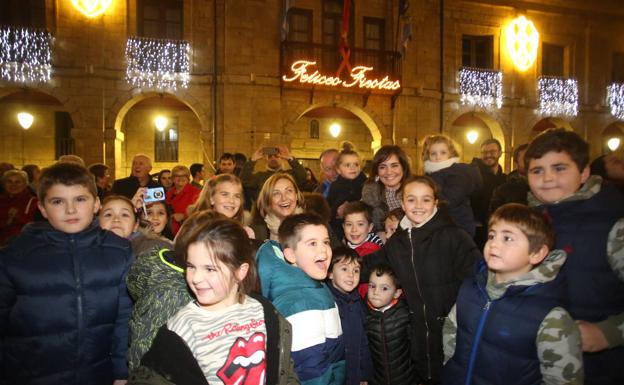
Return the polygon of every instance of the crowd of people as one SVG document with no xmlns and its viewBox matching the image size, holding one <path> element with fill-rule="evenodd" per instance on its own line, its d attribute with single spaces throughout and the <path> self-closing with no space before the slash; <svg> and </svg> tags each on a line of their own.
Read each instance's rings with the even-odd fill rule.
<svg viewBox="0 0 624 385">
<path fill-rule="evenodd" d="M 29 164 L 18 170 L 6 162 L 0 166 L 0 384 L 308 384 L 312 385 L 479 384 L 561 384 L 624 385 L 620 364 L 624 361 L 624 162 L 612 153 L 589 162 L 589 145 L 574 132 L 551 128 L 513 151 L 514 171 L 506 176 L 500 164 L 501 144 L 493 138 L 481 143 L 481 157 L 464 164 L 453 140 L 445 135 L 431 135 L 422 140 L 422 170 L 414 169 L 401 146 L 385 145 L 375 152 L 370 173 L 364 174 L 362 160 L 351 144 L 320 153 L 321 179 L 300 164 L 286 146 L 260 147 L 247 159 L 244 155 L 223 153 L 212 176 L 198 163 L 152 173 L 152 159 L 140 153 L 133 158 L 130 176 L 112 182 L 105 164 L 85 165 L 82 159 L 72 154 L 43 169 Z"/>
</svg>

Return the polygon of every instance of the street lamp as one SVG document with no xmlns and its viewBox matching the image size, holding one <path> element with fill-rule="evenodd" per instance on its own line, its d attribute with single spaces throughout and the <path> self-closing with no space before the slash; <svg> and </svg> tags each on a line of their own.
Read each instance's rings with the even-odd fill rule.
<svg viewBox="0 0 624 385">
<path fill-rule="evenodd" d="M 621 143 L 621 142 L 620 138 L 616 137 L 612 137 L 607 141 L 607 145 L 610 150 L 613 151 L 617 150 L 619 147 Z"/>
<path fill-rule="evenodd" d="M 336 123 L 332 123 L 329 128 L 330 134 L 335 138 L 336 138 L 340 135 L 341 129 L 342 128 L 340 124 L 335 122 Z"/>
<path fill-rule="evenodd" d="M 166 127 L 168 123 L 168 118 L 162 115 L 159 115 L 155 117 L 154 122 L 155 125 L 158 131 L 162 132 Z"/>
<path fill-rule="evenodd" d="M 479 133 L 475 130 L 471 130 L 467 132 L 466 137 L 468 141 L 470 144 L 474 144 L 477 140 L 479 136 Z"/>
<path fill-rule="evenodd" d="M 19 123 L 22 128 L 26 130 L 30 128 L 33 123 L 34 119 L 33 115 L 27 112 L 21 112 L 17 114 L 17 118 Z"/>
</svg>

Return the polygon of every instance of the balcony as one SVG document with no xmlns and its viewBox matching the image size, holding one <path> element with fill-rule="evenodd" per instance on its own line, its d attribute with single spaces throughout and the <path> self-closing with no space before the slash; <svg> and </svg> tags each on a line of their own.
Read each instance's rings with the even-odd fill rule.
<svg viewBox="0 0 624 385">
<path fill-rule="evenodd" d="M 286 41 L 282 43 L 282 53 L 281 64 L 282 74 L 287 74 L 291 73 L 291 65 L 297 61 L 304 60 L 316 63 L 314 67 L 322 74 L 329 76 L 335 76 L 338 69 L 342 61 L 342 59 L 337 46 L 324 45 L 320 44 L 293 42 Z M 349 61 L 352 67 L 361 66 L 372 67 L 372 69 L 366 72 L 366 78 L 382 78 L 387 77 L 393 81 L 398 81 L 401 76 L 401 58 L 400 53 L 393 51 L 384 51 L 355 48 L 351 48 Z M 349 81 L 348 69 L 345 69 L 339 78 Z"/>
<path fill-rule="evenodd" d="M 538 79 L 538 88 L 539 110 L 542 115 L 570 117 L 575 117 L 578 113 L 578 84 L 576 80 L 571 78 L 567 78 L 550 76 L 543 76 Z"/>
<path fill-rule="evenodd" d="M 49 82 L 51 75 L 51 56 L 52 36 L 49 32 L 39 29 L 8 26 L 0 26 L 0 79 L 11 82 L 30 83 Z"/>
<path fill-rule="evenodd" d="M 619 120 L 624 120 L 624 83 L 613 83 L 607 87 L 607 103 L 609 106 L 612 115 Z"/>
<path fill-rule="evenodd" d="M 502 72 L 487 69 L 463 67 L 459 72 L 460 94 L 460 99 L 461 103 L 486 109 L 494 107 L 500 109 L 502 105 Z"/>
<path fill-rule="evenodd" d="M 127 62 L 126 79 L 132 86 L 163 91 L 168 90 L 174 91 L 179 87 L 187 88 L 190 77 L 190 66 L 189 59 L 190 45 L 187 41 L 132 37 L 127 40 L 126 51 L 126 58 Z"/>
</svg>

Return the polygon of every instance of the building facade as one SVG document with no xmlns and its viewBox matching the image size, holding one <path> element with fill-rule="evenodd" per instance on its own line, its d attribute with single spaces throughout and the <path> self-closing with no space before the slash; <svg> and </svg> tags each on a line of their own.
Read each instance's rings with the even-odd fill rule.
<svg viewBox="0 0 624 385">
<path fill-rule="evenodd" d="M 607 103 L 607 86 L 616 91 L 624 79 L 624 12 L 618 1 L 510 0 L 484 1 L 452 0 L 112 0 L 102 14 L 90 18 L 67 0 L 30 0 L 25 8 L 22 1 L 6 0 L 0 11 L 2 27 L 0 65 L 0 160 L 19 165 L 31 163 L 47 166 L 64 153 L 76 153 L 88 163 L 103 162 L 113 169 L 116 177 L 127 176 L 133 154 L 144 153 L 154 159 L 154 170 L 198 162 L 210 165 L 224 152 L 252 153 L 258 147 L 286 144 L 297 158 L 316 171 L 320 152 L 347 140 L 353 143 L 364 160 L 370 160 L 377 147 L 395 142 L 405 148 L 417 169 L 420 165 L 420 141 L 427 134 L 446 133 L 456 141 L 466 162 L 479 153 L 479 142 L 491 136 L 503 143 L 505 169 L 510 171 L 512 150 L 546 128 L 560 126 L 576 131 L 590 142 L 593 157 L 608 151 L 607 140 L 624 136 L 623 114 L 618 105 L 624 97 L 616 93 Z M 51 37 L 49 65 L 34 71 L 28 55 L 45 59 L 44 28 Z M 523 70 L 514 60 L 512 39 L 523 38 L 514 46 L 535 60 Z M 26 110 L 35 118 L 29 130 L 21 129 L 15 115 Z M 536 41 L 527 25 L 509 29 L 520 15 L 530 21 L 539 35 Z M 154 120 L 158 115 L 166 118 L 157 129 Z M 465 135 L 472 130 L 477 139 L 472 143 Z"/>
</svg>

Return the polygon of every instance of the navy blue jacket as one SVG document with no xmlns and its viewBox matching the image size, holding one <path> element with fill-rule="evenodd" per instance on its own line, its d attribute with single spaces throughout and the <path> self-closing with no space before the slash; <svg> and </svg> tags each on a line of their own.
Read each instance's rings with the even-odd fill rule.
<svg viewBox="0 0 624 385">
<path fill-rule="evenodd" d="M 503 296 L 495 300 L 491 300 L 486 292 L 487 270 L 484 262 L 481 269 L 474 278 L 469 278 L 462 284 L 457 300 L 457 335 L 455 353 L 444 367 L 442 385 L 492 385 L 510 383 L 517 385 L 538 385 L 542 383 L 542 379 L 536 341 L 540 325 L 551 310 L 560 305 L 565 294 L 563 286 L 558 280 L 531 286 L 510 286 Z"/>
<path fill-rule="evenodd" d="M 568 201 L 539 207 L 550 217 L 556 233 L 556 248 L 565 250 L 569 256 L 558 277 L 567 285 L 569 305 L 568 310 L 574 319 L 595 322 L 604 320 L 610 316 L 624 313 L 624 284 L 615 274 L 609 264 L 607 256 L 607 244 L 609 232 L 618 219 L 624 217 L 624 200 L 620 191 L 612 185 L 603 183 L 599 192 L 588 199 Z M 611 378 L 613 384 L 621 384 L 624 379 L 621 368 L 624 358 L 624 347 L 617 347 L 597 353 L 584 354 L 585 384 L 603 383 L 600 378 Z"/>
<path fill-rule="evenodd" d="M 368 381 L 372 373 L 372 364 L 365 327 L 365 321 L 366 315 L 365 306 L 357 290 L 355 290 L 348 294 L 341 292 L 328 281 L 327 285 L 331 292 L 337 304 L 341 320 L 345 349 L 346 373 L 346 380 L 345 385 L 358 385 L 362 381 Z"/>
<path fill-rule="evenodd" d="M 127 378 L 126 356 L 128 344 L 128 322 L 131 309 L 131 301 L 126 289 L 125 276 L 132 262 L 132 256 L 129 242 L 108 231 L 103 230 L 94 222 L 82 232 L 69 234 L 56 230 L 47 221 L 27 225 L 22 232 L 7 248 L 0 250 L 0 340 L 1 352 L 0 383 L 25 385 L 30 384 L 74 384 L 78 385 L 111 384 L 114 380 Z"/>
<path fill-rule="evenodd" d="M 474 166 L 461 163 L 455 163 L 448 167 L 430 174 L 440 189 L 440 195 L 442 200 L 448 203 L 449 214 L 456 223 L 467 231 L 471 236 L 475 236 L 476 222 L 471 205 L 471 195 L 476 193 L 481 190 L 481 180 L 477 170 Z"/>
</svg>

